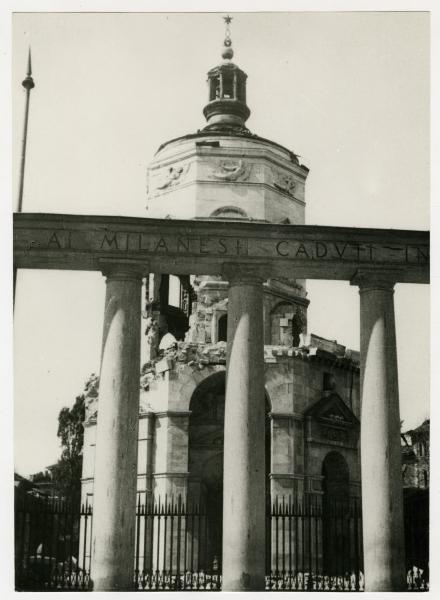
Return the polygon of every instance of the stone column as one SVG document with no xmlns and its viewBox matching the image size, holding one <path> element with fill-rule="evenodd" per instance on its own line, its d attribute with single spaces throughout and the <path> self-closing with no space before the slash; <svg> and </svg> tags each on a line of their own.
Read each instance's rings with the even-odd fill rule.
<svg viewBox="0 0 440 600">
<path fill-rule="evenodd" d="M 365 591 L 398 591 L 406 589 L 402 482 L 399 403 L 395 324 L 393 294 L 394 282 L 398 280 L 392 273 L 385 274 L 371 273 L 361 271 L 352 283 L 359 286 L 360 301 L 361 381 L 361 462 Z"/>
<path fill-rule="evenodd" d="M 228 265 L 223 272 L 230 283 L 228 310 L 228 344 L 224 435 L 223 545 L 223 577 L 222 590 L 227 591 L 265 590 L 265 421 L 263 313 L 262 284 L 264 280 L 259 271 L 252 267 Z"/>
<path fill-rule="evenodd" d="M 116 264 L 102 269 L 107 276 L 106 286 L 105 313 L 102 347 L 94 481 L 92 552 L 91 576 L 94 591 L 113 591 L 134 590 L 135 509 L 136 505 L 138 426 L 140 371 L 141 289 L 142 276 L 138 266 L 130 264 Z"/>
</svg>

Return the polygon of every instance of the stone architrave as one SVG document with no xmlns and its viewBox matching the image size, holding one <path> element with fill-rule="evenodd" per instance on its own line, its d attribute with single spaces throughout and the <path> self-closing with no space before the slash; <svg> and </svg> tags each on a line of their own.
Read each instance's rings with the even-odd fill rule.
<svg viewBox="0 0 440 600">
<path fill-rule="evenodd" d="M 18 268 L 101 270 L 101 261 L 111 258 L 126 261 L 148 262 L 152 272 L 201 275 L 221 273 L 223 264 L 244 262 L 254 268 L 263 263 L 269 265 L 271 278 L 322 279 L 351 280 L 359 269 L 369 269 L 380 272 L 385 269 L 401 269 L 398 281 L 406 283 L 429 283 L 429 232 L 301 225 L 277 225 L 270 223 L 228 222 L 167 219 L 22 213 L 14 215 L 14 265 Z"/>
</svg>

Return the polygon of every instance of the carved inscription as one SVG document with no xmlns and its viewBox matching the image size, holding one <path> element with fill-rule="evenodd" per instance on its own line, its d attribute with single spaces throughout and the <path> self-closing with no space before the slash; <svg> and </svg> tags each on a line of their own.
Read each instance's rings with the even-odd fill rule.
<svg viewBox="0 0 440 600">
<path fill-rule="evenodd" d="M 393 246 L 365 243 L 341 242 L 279 240 L 254 238 L 179 235 L 175 236 L 157 234 L 153 235 L 140 232 L 81 232 L 65 230 L 46 231 L 45 241 L 39 242 L 32 240 L 27 247 L 54 250 L 87 250 L 104 252 L 141 253 L 157 255 L 236 256 L 263 258 L 281 258 L 310 261 L 324 261 L 333 260 L 360 263 L 369 263 L 382 262 L 400 264 L 427 264 L 429 260 L 429 248 L 411 245 Z"/>
<path fill-rule="evenodd" d="M 14 267 L 22 268 L 64 269 L 102 271 L 104 265 L 121 263 L 159 272 L 167 272 L 203 274 L 207 272 L 224 273 L 228 263 L 241 263 L 244 270 L 259 267 L 276 278 L 346 279 L 350 281 L 362 275 L 369 276 L 377 271 L 383 274 L 389 272 L 393 280 L 405 283 L 429 283 L 429 232 L 300 225 L 251 224 L 233 221 L 228 222 L 193 220 L 150 219 L 131 217 L 116 217 L 29 213 L 14 214 Z"/>
<path fill-rule="evenodd" d="M 410 245 L 393 247 L 377 244 L 363 244 L 347 242 L 330 242 L 316 241 L 298 242 L 290 240 L 274 240 L 249 238 L 190 236 L 186 235 L 174 236 L 149 235 L 141 232 L 117 232 L 93 233 L 93 237 L 87 235 L 89 243 L 74 243 L 86 240 L 76 240 L 80 233 L 74 231 L 56 230 L 47 233 L 46 243 L 30 242 L 29 247 L 45 247 L 52 250 L 82 250 L 85 244 L 90 250 L 126 252 L 136 252 L 158 254 L 206 255 L 221 256 L 225 255 L 313 260 L 346 260 L 352 262 L 386 262 L 422 264 L 429 262 L 429 248 Z"/>
</svg>

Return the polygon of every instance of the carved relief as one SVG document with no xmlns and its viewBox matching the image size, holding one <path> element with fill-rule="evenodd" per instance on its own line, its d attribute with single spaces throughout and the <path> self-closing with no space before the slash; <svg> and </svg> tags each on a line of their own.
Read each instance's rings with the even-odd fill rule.
<svg viewBox="0 0 440 600">
<path fill-rule="evenodd" d="M 293 196 L 296 186 L 296 182 L 293 177 L 287 174 L 282 172 L 273 171 L 274 179 L 273 183 L 274 187 L 288 194 Z"/>
<path fill-rule="evenodd" d="M 181 183 L 184 179 L 188 172 L 190 167 L 190 163 L 183 165 L 173 166 L 166 168 L 162 170 L 156 175 L 152 178 L 151 185 L 152 189 L 163 190 L 175 186 Z"/>
<path fill-rule="evenodd" d="M 243 162 L 242 158 L 238 161 L 230 160 L 224 160 L 217 164 L 211 174 L 213 178 L 224 181 L 230 181 L 245 180 L 249 177 L 251 165 Z"/>
</svg>

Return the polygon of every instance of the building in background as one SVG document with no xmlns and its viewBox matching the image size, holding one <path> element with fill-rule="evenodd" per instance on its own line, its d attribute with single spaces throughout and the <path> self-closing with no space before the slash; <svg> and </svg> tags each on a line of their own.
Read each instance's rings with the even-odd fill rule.
<svg viewBox="0 0 440 600">
<path fill-rule="evenodd" d="M 429 470 L 430 448 L 430 420 L 426 419 L 421 425 L 414 429 L 406 431 L 402 435 L 402 471 L 403 475 L 404 489 L 414 488 L 425 489 L 429 489 Z"/>
<path fill-rule="evenodd" d="M 426 419 L 421 425 L 412 430 L 408 430 L 401 435 L 402 441 L 402 467 L 404 502 L 405 530 L 406 559 L 408 568 L 415 565 L 424 569 L 425 577 L 429 575 L 429 493 L 430 471 L 430 420 Z"/>
<path fill-rule="evenodd" d="M 172 498 L 203 503 L 207 511 L 207 565 L 211 565 L 221 557 L 225 385 L 228 303 L 228 283 L 215 273 L 195 277 L 190 273 L 177 273 L 173 276 L 150 274 L 145 289 L 145 320 L 146 348 L 140 386 L 138 461 L 138 495 L 142 504 L 154 498 Z M 264 285 L 264 320 L 266 415 L 266 467 L 266 492 L 268 503 L 288 498 L 338 500 L 360 497 L 359 436 L 360 401 L 359 386 L 359 353 L 307 332 L 307 310 L 309 303 L 305 280 L 269 278 Z M 249 131 L 245 123 L 250 114 L 246 97 L 246 74 L 232 61 L 233 52 L 227 32 L 221 63 L 208 72 L 208 102 L 203 111 L 207 122 L 203 129 L 162 144 L 148 169 L 148 196 L 147 217 L 216 220 L 224 226 L 233 221 L 305 224 L 305 187 L 308 171 L 293 151 Z M 93 497 L 95 433 L 99 409 L 99 380 L 95 375 L 87 382 L 82 487 L 83 501 Z M 185 244 L 203 244 L 186 230 L 181 252 L 191 251 Z M 334 555 L 335 547 L 329 534 L 327 547 L 319 550 L 320 555 Z M 245 241 L 236 248 L 237 261 L 248 254 Z M 286 251 L 281 242 L 277 249 L 281 256 Z M 317 244 L 317 253 L 326 251 Z M 300 246 L 297 252 L 308 252 Z"/>
</svg>

